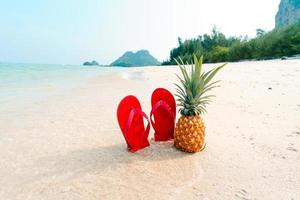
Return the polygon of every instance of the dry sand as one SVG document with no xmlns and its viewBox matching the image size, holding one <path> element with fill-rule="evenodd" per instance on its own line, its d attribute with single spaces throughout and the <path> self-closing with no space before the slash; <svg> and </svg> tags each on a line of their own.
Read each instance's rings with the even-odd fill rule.
<svg viewBox="0 0 300 200">
<path fill-rule="evenodd" d="M 239 199 L 300 199 L 300 60 L 277 61 L 269 61 L 230 63 L 216 78 L 222 79 L 221 87 L 212 92 L 217 96 L 215 100 L 208 108 L 208 112 L 204 117 L 207 128 L 207 147 L 202 153 L 188 154 L 176 150 L 170 143 L 156 143 L 152 141 L 150 147 L 134 154 L 126 152 L 126 146 L 116 120 L 116 111 L 118 103 L 125 95 L 134 94 L 140 99 L 143 109 L 149 114 L 151 92 L 157 87 L 164 87 L 174 92 L 172 83 L 177 80 L 174 73 L 179 71 L 176 67 L 153 67 L 124 69 L 119 72 L 90 80 L 81 86 L 62 95 L 53 96 L 44 101 L 36 102 L 21 110 L 12 108 L 9 116 L 5 117 L 5 113 L 1 113 L 0 130 L 0 199 L 6 200 L 15 199 L 29 200 L 52 199 L 96 199 Z M 153 138 L 153 129 L 149 135 Z"/>
</svg>

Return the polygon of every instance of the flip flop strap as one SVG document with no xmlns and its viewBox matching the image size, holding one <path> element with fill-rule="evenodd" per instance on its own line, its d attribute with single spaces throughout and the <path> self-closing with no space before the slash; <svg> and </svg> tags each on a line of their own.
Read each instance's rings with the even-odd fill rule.
<svg viewBox="0 0 300 200">
<path fill-rule="evenodd" d="M 150 113 L 150 119 L 151 123 L 154 128 L 155 129 L 156 129 L 155 127 L 155 123 L 152 118 L 153 114 L 156 112 L 159 107 L 163 108 L 169 115 L 173 120 L 175 117 L 174 112 L 172 112 L 172 109 L 165 101 L 161 100 L 157 102 L 153 107 Z"/>
<path fill-rule="evenodd" d="M 141 109 L 133 108 L 130 112 L 128 119 L 125 126 L 125 130 L 124 132 L 126 136 L 132 124 L 132 121 L 135 115 L 137 114 L 145 118 L 147 121 L 148 122 L 145 132 L 144 131 L 145 136 L 148 136 L 149 134 L 150 128 L 150 124 L 149 120 L 147 116 Z"/>
</svg>

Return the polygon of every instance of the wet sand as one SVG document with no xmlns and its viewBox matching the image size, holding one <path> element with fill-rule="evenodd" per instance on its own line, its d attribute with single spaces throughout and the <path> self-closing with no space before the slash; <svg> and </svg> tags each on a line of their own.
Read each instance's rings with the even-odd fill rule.
<svg viewBox="0 0 300 200">
<path fill-rule="evenodd" d="M 10 107 L 10 113 L 0 113 L 0 197 L 5 200 L 16 199 L 90 199 L 252 199 L 300 199 L 300 60 L 268 61 L 229 63 L 216 78 L 222 80 L 221 86 L 212 92 L 217 96 L 208 108 L 208 113 L 204 115 L 207 131 L 207 146 L 203 152 L 195 154 L 182 153 L 173 147 L 172 142 L 162 143 L 153 143 L 153 129 L 150 133 L 151 146 L 134 154 L 127 152 L 125 142 L 116 121 L 116 111 L 119 101 L 128 94 L 133 94 L 139 98 L 144 111 L 149 114 L 151 92 L 157 87 L 164 87 L 174 92 L 175 73 L 179 72 L 178 67 L 149 67 L 124 69 L 119 72 L 90 79 L 79 87 L 68 91 L 61 95 L 54 95 L 42 101 L 35 102 L 21 110 Z M 206 69 L 212 65 L 205 65 Z"/>
</svg>

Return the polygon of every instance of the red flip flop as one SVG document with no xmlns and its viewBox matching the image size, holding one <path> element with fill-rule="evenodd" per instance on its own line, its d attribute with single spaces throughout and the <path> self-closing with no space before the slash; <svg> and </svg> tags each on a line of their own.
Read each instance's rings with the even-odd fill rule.
<svg viewBox="0 0 300 200">
<path fill-rule="evenodd" d="M 122 99 L 118 106 L 117 113 L 118 122 L 121 129 L 124 137 L 126 141 L 128 148 L 129 152 L 134 152 L 141 149 L 149 146 L 150 145 L 148 139 L 148 137 L 150 129 L 150 125 L 149 120 L 145 113 L 141 110 L 141 108 L 140 104 L 138 100 L 135 96 L 129 95 Z M 143 116 L 148 121 L 148 125 L 147 126 L 145 130 L 144 125 Z"/>
<path fill-rule="evenodd" d="M 150 118 L 151 124 L 155 131 L 154 138 L 155 141 L 165 141 L 170 140 L 174 138 L 174 131 L 176 115 L 176 105 L 175 100 L 172 94 L 167 90 L 163 88 L 156 88 L 152 94 L 151 100 L 152 108 L 150 115 Z M 152 116 L 154 117 L 154 121 L 153 122 Z"/>
</svg>

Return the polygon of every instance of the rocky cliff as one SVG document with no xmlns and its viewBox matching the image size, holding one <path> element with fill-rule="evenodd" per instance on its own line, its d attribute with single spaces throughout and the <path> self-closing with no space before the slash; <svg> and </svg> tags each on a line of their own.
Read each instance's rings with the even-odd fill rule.
<svg viewBox="0 0 300 200">
<path fill-rule="evenodd" d="M 276 27 L 282 27 L 290 24 L 297 23 L 299 20 L 300 22 L 300 0 L 281 0 L 278 11 L 276 15 L 275 21 Z"/>
</svg>

